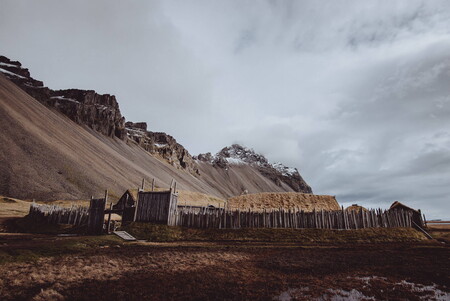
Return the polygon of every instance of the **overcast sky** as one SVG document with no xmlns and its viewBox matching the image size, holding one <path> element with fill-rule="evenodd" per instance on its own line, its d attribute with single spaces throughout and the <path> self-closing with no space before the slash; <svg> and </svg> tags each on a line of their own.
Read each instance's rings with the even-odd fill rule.
<svg viewBox="0 0 450 301">
<path fill-rule="evenodd" d="M 167 132 L 172 135 L 194 155 L 203 152 L 215 152 L 232 143 L 241 143 L 266 155 L 271 162 L 278 161 L 297 168 L 316 194 L 334 194 L 342 205 L 356 203 L 370 207 L 388 207 L 395 199 L 422 210 L 429 218 L 450 217 L 450 1 L 209 1 L 34 1 L 0 0 L 0 53 L 21 62 L 30 69 L 32 76 L 52 88 L 83 88 L 116 95 L 126 120 L 147 122 L 150 130 Z"/>
</svg>

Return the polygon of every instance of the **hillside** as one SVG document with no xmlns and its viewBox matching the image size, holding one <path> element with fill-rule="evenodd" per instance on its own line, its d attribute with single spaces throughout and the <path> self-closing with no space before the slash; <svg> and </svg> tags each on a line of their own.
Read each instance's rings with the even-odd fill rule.
<svg viewBox="0 0 450 301">
<path fill-rule="evenodd" d="M 167 187 L 173 177 L 178 183 L 179 189 L 212 195 L 223 199 L 245 193 L 299 191 L 311 193 L 311 188 L 304 182 L 297 170 L 277 164 L 270 164 L 261 154 L 255 162 L 249 158 L 257 154 L 236 144 L 216 154 L 214 162 L 202 159 L 202 155 L 194 157 L 170 135 L 148 131 L 145 123 L 125 122 L 125 118 L 120 114 L 119 104 L 113 95 L 101 95 L 92 90 L 52 90 L 44 86 L 42 82 L 31 78 L 29 71 L 16 62 L 0 56 L 0 125 L 2 132 L 0 139 L 0 194 L 10 197 L 43 200 L 70 199 L 82 199 L 101 194 L 104 189 L 109 189 L 111 197 L 117 198 L 127 189 L 137 187 L 143 178 L 150 179 L 154 178 L 160 187 Z M 227 164 L 220 164 L 220 160 L 225 160 Z"/>
</svg>

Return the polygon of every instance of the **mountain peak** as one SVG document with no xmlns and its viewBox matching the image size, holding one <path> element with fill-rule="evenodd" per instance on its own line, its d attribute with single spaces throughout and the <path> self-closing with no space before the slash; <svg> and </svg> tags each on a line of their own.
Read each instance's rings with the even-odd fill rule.
<svg viewBox="0 0 450 301">
<path fill-rule="evenodd" d="M 278 162 L 273 164 L 263 155 L 256 152 L 252 149 L 238 144 L 232 144 L 231 146 L 225 147 L 219 151 L 215 156 L 210 153 L 200 154 L 194 157 L 195 160 L 211 164 L 215 167 L 227 170 L 231 166 L 243 166 L 248 165 L 256 168 L 265 176 L 275 182 L 278 186 L 282 186 L 282 183 L 286 184 L 295 191 L 307 193 L 312 193 L 312 189 L 303 179 L 296 168 L 288 167 Z"/>
</svg>

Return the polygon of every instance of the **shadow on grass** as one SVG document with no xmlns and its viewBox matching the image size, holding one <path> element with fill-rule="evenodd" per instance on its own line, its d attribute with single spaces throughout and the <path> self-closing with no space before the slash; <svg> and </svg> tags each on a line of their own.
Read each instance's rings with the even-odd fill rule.
<svg viewBox="0 0 450 301">
<path fill-rule="evenodd" d="M 331 244 L 378 243 L 401 242 L 419 242 L 428 240 L 423 234 L 411 228 L 371 228 L 355 230 L 304 229 L 281 229 L 261 228 L 225 229 L 202 229 L 179 227 L 172 227 L 160 224 L 142 223 L 135 222 L 124 226 L 123 229 L 137 238 L 157 242 L 192 241 L 233 241 L 276 242 L 292 242 L 306 244 Z"/>
</svg>

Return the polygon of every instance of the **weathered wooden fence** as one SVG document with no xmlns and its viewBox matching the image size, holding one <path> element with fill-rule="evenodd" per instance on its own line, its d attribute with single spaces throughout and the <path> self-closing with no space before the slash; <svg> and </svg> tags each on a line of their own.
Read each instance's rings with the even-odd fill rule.
<svg viewBox="0 0 450 301">
<path fill-rule="evenodd" d="M 35 220 L 47 222 L 51 224 L 61 224 L 82 225 L 87 224 L 88 220 L 89 210 L 87 207 L 76 206 L 74 205 L 70 207 L 62 207 L 54 205 L 49 205 L 32 203 L 30 206 L 29 216 Z"/>
<path fill-rule="evenodd" d="M 100 199 L 91 199 L 89 208 L 85 207 L 72 205 L 71 207 L 63 207 L 55 205 L 37 204 L 33 202 L 30 206 L 29 217 L 40 222 L 46 222 L 52 224 L 67 224 L 79 226 L 87 225 L 87 234 L 101 234 L 103 230 L 106 198 Z"/>
<path fill-rule="evenodd" d="M 226 210 L 222 209 L 210 210 L 206 207 L 199 212 L 195 211 L 188 207 L 179 207 L 174 213 L 172 218 L 168 224 L 171 225 L 202 228 L 220 228 L 224 229 L 228 228 L 232 229 L 247 228 L 307 228 L 330 229 L 355 229 L 375 227 L 412 227 L 412 212 L 403 210 L 386 210 L 376 209 L 365 211 L 342 210 L 336 211 L 319 211 L 307 212 L 297 209 L 287 209 L 255 211 Z"/>
</svg>

